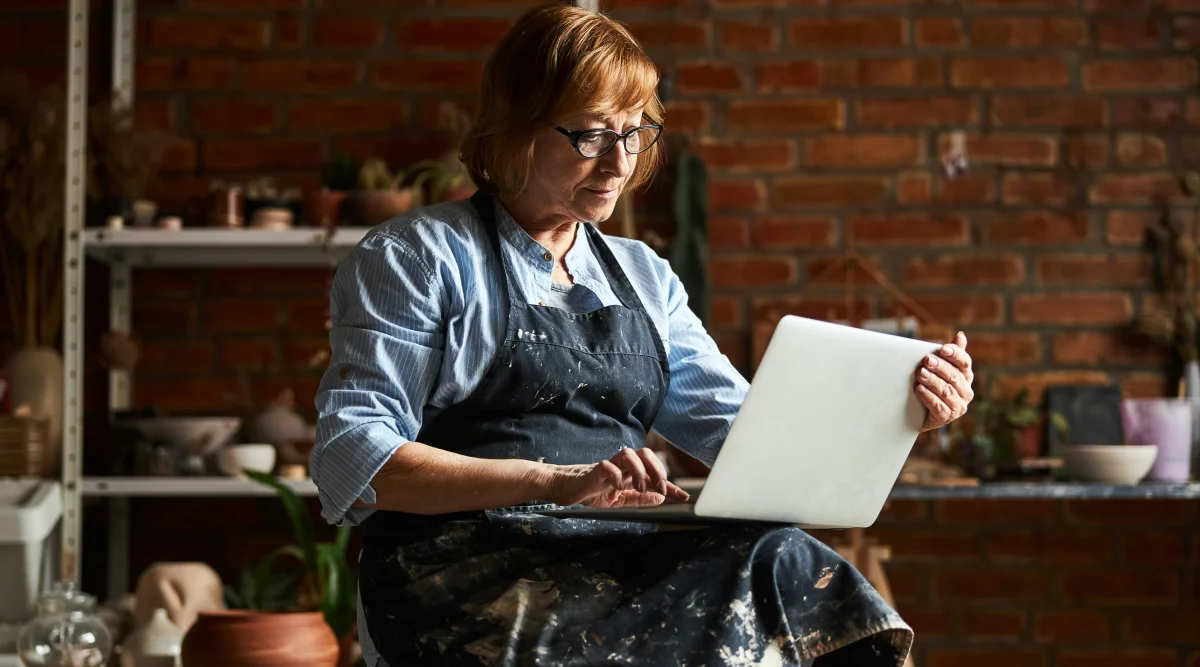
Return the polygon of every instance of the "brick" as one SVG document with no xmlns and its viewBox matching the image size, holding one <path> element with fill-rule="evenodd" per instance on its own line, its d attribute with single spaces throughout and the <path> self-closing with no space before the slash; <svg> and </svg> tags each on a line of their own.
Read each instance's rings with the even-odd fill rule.
<svg viewBox="0 0 1200 667">
<path fill-rule="evenodd" d="M 754 241 L 760 247 L 769 249 L 812 248 L 832 247 L 837 241 L 836 220 L 830 216 L 790 216 L 776 215 L 759 219 L 754 223 L 753 230 Z"/>
<path fill-rule="evenodd" d="M 284 315 L 284 326 L 290 334 L 305 333 L 324 333 L 326 329 L 325 325 L 328 318 L 329 299 L 324 296 L 313 298 L 296 298 L 280 304 Z"/>
<path fill-rule="evenodd" d="M 794 284 L 798 276 L 798 261 L 792 257 L 766 255 L 748 256 L 716 257 L 710 258 L 710 270 L 713 277 L 713 285 L 719 288 Z"/>
<path fill-rule="evenodd" d="M 736 100 L 730 103 L 726 116 L 726 129 L 736 133 L 763 133 L 798 132 L 827 129 L 837 129 L 843 127 L 842 101 L 830 99 L 813 99 L 809 100 Z"/>
<path fill-rule="evenodd" d="M 275 338 L 244 337 L 238 338 L 224 338 L 220 340 L 219 357 L 221 366 L 230 369 L 243 369 L 250 372 L 275 371 L 280 369 L 281 365 L 280 350 Z"/>
<path fill-rule="evenodd" d="M 797 92 L 815 90 L 819 87 L 821 80 L 821 72 L 818 62 L 810 60 L 800 60 L 796 61 L 768 61 L 757 64 L 756 73 L 757 91 L 761 93 L 784 92 Z"/>
<path fill-rule="evenodd" d="M 773 182 L 772 201 L 774 206 L 787 209 L 819 207 L 824 208 L 842 205 L 854 205 L 859 206 L 876 204 L 884 200 L 888 191 L 887 180 L 881 177 L 869 176 L 799 176 L 777 179 Z"/>
<path fill-rule="evenodd" d="M 943 83 L 943 67 L 940 59 L 928 58 L 862 58 L 842 60 L 822 60 L 820 73 L 821 85 L 827 88 L 848 87 L 852 88 L 869 87 L 891 87 L 900 88 L 923 87 L 940 87 Z"/>
<path fill-rule="evenodd" d="M 917 21 L 916 28 L 916 45 L 920 48 L 960 48 L 966 45 L 964 29 L 960 20 L 951 18 L 925 18 Z"/>
<path fill-rule="evenodd" d="M 448 20 L 409 20 L 396 22 L 395 31 L 396 43 L 402 52 L 420 52 L 443 53 L 448 51 L 457 52 L 474 52 L 491 50 L 509 30 L 513 22 L 505 19 L 467 18 Z"/>
<path fill-rule="evenodd" d="M 933 584 L 935 597 L 940 600 L 981 602 L 1004 600 L 1034 602 L 1045 599 L 1048 586 L 1048 576 L 1042 572 L 995 570 L 963 570 L 959 571 L 940 569 L 934 573 Z M 1009 663 L 1025 665 L 1025 663 Z"/>
<path fill-rule="evenodd" d="M 745 368 L 749 356 L 747 336 L 739 332 L 720 331 L 714 333 L 713 337 L 718 347 L 718 351 L 727 357 L 732 365 L 736 368 Z"/>
<path fill-rule="evenodd" d="M 784 315 L 794 315 L 816 319 L 855 319 L 866 317 L 869 311 L 869 302 L 863 299 L 857 299 L 848 304 L 845 298 L 811 298 L 790 296 L 782 297 L 757 298 L 754 302 L 754 322 L 770 326 L 770 332 Z"/>
<path fill-rule="evenodd" d="M 709 220 L 708 237 L 710 246 L 714 248 L 743 248 L 750 245 L 749 222 L 743 218 L 727 217 L 718 217 Z"/>
<path fill-rule="evenodd" d="M 1174 21 L 1174 45 L 1176 49 L 1185 50 L 1200 48 L 1200 19 L 1193 17 L 1176 17 Z"/>
<path fill-rule="evenodd" d="M 702 134 L 707 133 L 711 126 L 711 113 L 709 104 L 705 102 L 683 101 L 673 100 L 666 105 L 666 113 L 671 131 L 692 132 Z"/>
<path fill-rule="evenodd" d="M 1188 136 L 1183 138 L 1179 149 L 1181 160 L 1185 166 L 1194 167 L 1200 166 L 1200 136 Z"/>
<path fill-rule="evenodd" d="M 1015 561 L 1062 565 L 1097 565 L 1111 563 L 1113 559 L 1112 542 L 1110 535 L 1103 532 L 1064 532 L 1056 530 L 1044 532 L 1018 531 L 999 533 L 989 538 L 987 544 L 987 553 L 994 562 Z"/>
<path fill-rule="evenodd" d="M 1032 211 L 1023 213 L 998 215 L 980 220 L 979 226 L 982 242 L 989 244 L 1016 244 L 1021 245 L 1079 243 L 1090 239 L 1090 221 L 1086 214 L 1045 211 Z"/>
<path fill-rule="evenodd" d="M 245 10 L 265 10 L 269 9 L 284 10 L 295 10 L 304 9 L 307 0 L 187 0 L 187 6 L 198 9 Z"/>
<path fill-rule="evenodd" d="M 1183 609 L 1181 610 L 1148 610 L 1131 613 L 1121 624 L 1121 634 L 1128 641 L 1135 644 L 1150 645 L 1193 643 L 1200 634 L 1200 609 Z"/>
<path fill-rule="evenodd" d="M 1180 596 L 1179 576 L 1175 571 L 1149 570 L 1143 568 L 1135 571 L 1090 571 L 1080 570 L 1060 574 L 1060 586 L 1062 594 L 1066 599 L 1086 604 L 1107 605 L 1172 605 L 1178 603 Z"/>
<path fill-rule="evenodd" d="M 926 608 L 914 609 L 906 605 L 904 609 L 903 618 L 921 638 L 938 636 L 945 637 L 952 636 L 955 632 L 954 613 L 943 609 Z"/>
<path fill-rule="evenodd" d="M 175 374 L 204 372 L 213 370 L 214 346 L 211 341 L 199 340 L 163 340 L 149 339 L 140 342 L 137 369 L 139 373 L 166 373 Z"/>
<path fill-rule="evenodd" d="M 1144 500 L 1064 500 L 1064 508 L 1067 518 L 1076 523 L 1083 525 L 1119 525 L 1126 524 L 1173 525 L 1181 523 L 1186 515 L 1184 501 L 1168 499 L 1148 499 Z"/>
<path fill-rule="evenodd" d="M 1029 650 L 1007 649 L 999 649 L 981 650 L 936 648 L 928 650 L 926 664 L 930 667 L 1011 667 L 1017 665 L 1024 667 L 1046 667 L 1046 657 L 1042 652 Z"/>
<path fill-rule="evenodd" d="M 1054 522 L 1055 516 L 1054 506 L 1051 501 L 1035 500 L 1012 500 L 1001 503 L 985 499 L 956 499 L 939 501 L 935 505 L 935 517 L 939 522 L 964 523 L 975 525 L 986 524 L 1023 523 L 1045 524 Z"/>
<path fill-rule="evenodd" d="M 175 300 L 168 301 L 139 298 L 138 302 L 132 313 L 132 329 L 142 335 L 155 334 L 186 334 L 195 331 L 198 318 L 198 304 Z"/>
<path fill-rule="evenodd" d="M 303 99 L 292 102 L 288 110 L 288 122 L 292 129 L 302 131 L 320 131 L 324 132 L 386 130 L 405 125 L 409 115 L 409 105 L 406 101 L 381 99 L 363 100 L 337 99 Z"/>
<path fill-rule="evenodd" d="M 943 325 L 992 325 L 999 324 L 1003 317 L 1003 302 L 1002 297 L 982 294 L 920 295 L 910 295 L 917 304 Z M 884 307 L 885 317 L 891 317 L 915 314 L 908 311 L 904 305 L 897 302 L 890 302 Z"/>
<path fill-rule="evenodd" d="M 1109 149 L 1107 136 L 1099 135 L 1097 136 L 1070 136 L 1065 138 L 1063 142 L 1063 148 L 1065 163 L 1068 171 L 1102 170 L 1107 166 Z"/>
<path fill-rule="evenodd" d="M 849 234 L 850 241 L 855 244 L 878 245 L 964 245 L 969 240 L 967 223 L 964 217 L 947 214 L 934 215 L 912 214 L 870 214 L 853 217 L 850 221 Z"/>
<path fill-rule="evenodd" d="M 1173 650 L 1160 650 L 1141 649 L 1117 651 L 1095 650 L 1066 650 L 1059 653 L 1055 667 L 1126 667 L 1133 664 L 1139 667 L 1178 667 L 1178 653 Z"/>
<path fill-rule="evenodd" d="M 1027 623 L 1026 614 L 1018 612 L 1001 612 L 968 610 L 964 612 L 962 617 L 963 631 L 965 635 L 972 638 L 1002 639 L 1018 639 L 1022 634 Z"/>
<path fill-rule="evenodd" d="M 1019 205 L 1062 206 L 1075 199 L 1076 191 L 1075 185 L 1058 173 L 1036 172 L 1006 173 L 1003 180 L 1003 202 L 1007 205 L 1014 206 Z"/>
<path fill-rule="evenodd" d="M 245 298 L 241 299 L 210 299 L 205 305 L 205 326 L 207 331 L 218 334 L 241 333 L 259 333 L 276 331 L 280 326 L 283 319 L 279 303 L 275 300 L 258 298 Z"/>
<path fill-rule="evenodd" d="M 1124 166 L 1147 167 L 1157 167 L 1166 166 L 1168 159 L 1166 143 L 1162 138 L 1150 135 L 1138 133 L 1124 133 L 1117 137 L 1115 145 L 1115 153 L 1118 164 Z"/>
<path fill-rule="evenodd" d="M 310 296 L 327 294 L 332 280 L 332 271 L 327 268 L 224 268 L 220 271 L 208 272 L 206 277 L 210 293 L 223 295 L 284 296 Z"/>
<path fill-rule="evenodd" d="M 282 341 L 282 361 L 284 368 L 291 370 L 323 370 L 327 365 L 329 350 L 329 344 L 328 335 L 318 337 L 310 337 L 290 338 Z"/>
<path fill-rule="evenodd" d="M 224 414 L 238 404 L 240 389 L 234 377 L 186 377 L 175 376 L 147 377 L 134 374 L 134 408 L 154 407 L 167 412 Z"/>
<path fill-rule="evenodd" d="M 265 49 L 268 45 L 270 33 L 270 23 L 263 20 L 199 18 L 158 18 L 148 21 L 148 43 L 152 48 L 181 49 L 192 51 L 223 50 L 253 51 Z"/>
<path fill-rule="evenodd" d="M 1019 324 L 1123 324 L 1128 322 L 1133 313 L 1132 303 L 1128 294 L 1099 292 L 1074 292 L 1067 294 L 1031 294 L 1014 296 L 1012 306 L 1013 322 Z"/>
<path fill-rule="evenodd" d="M 710 320 L 712 325 L 716 326 L 737 327 L 742 325 L 742 305 L 739 299 L 729 296 L 715 296 L 711 299 L 710 310 Z"/>
<path fill-rule="evenodd" d="M 1112 384 L 1112 380 L 1108 373 L 1100 371 L 1048 371 L 1032 373 L 1006 374 L 997 378 L 997 390 L 1006 394 L 1011 394 L 1022 388 L 1027 389 L 1030 400 L 1035 403 L 1042 402 L 1047 387 L 1070 385 L 1099 386 L 1108 386 Z"/>
<path fill-rule="evenodd" d="M 190 302 L 200 291 L 206 271 L 175 268 L 169 271 L 133 271 L 132 292 L 138 296 L 140 306 L 142 299 L 149 297 L 181 297 Z"/>
<path fill-rule="evenodd" d="M 651 50 L 663 48 L 677 51 L 698 50 L 706 49 L 711 41 L 709 23 L 705 21 L 680 21 L 671 22 L 655 21 L 633 21 L 626 23 L 627 27 L 641 45 L 646 49 Z M 489 44 L 489 48 L 500 39 L 508 28 L 506 23 L 504 30 L 499 32 Z"/>
<path fill-rule="evenodd" d="M 1166 200 L 1180 201 L 1186 198 L 1178 179 L 1174 174 L 1167 172 L 1145 172 L 1132 174 L 1113 174 L 1100 176 L 1089 191 L 1089 198 L 1093 203 L 1108 204 L 1147 204 L 1156 203 Z"/>
<path fill-rule="evenodd" d="M 1125 18 L 1119 19 L 1102 19 L 1096 21 L 1095 26 L 1097 44 L 1102 51 L 1113 51 L 1159 49 L 1162 41 L 1161 28 L 1159 21 L 1155 19 L 1140 20 Z"/>
<path fill-rule="evenodd" d="M 709 184 L 709 205 L 714 211 L 735 210 L 761 210 L 765 203 L 765 193 L 762 183 L 758 181 L 721 179 L 712 179 Z"/>
<path fill-rule="evenodd" d="M 1160 90 L 1180 90 L 1196 84 L 1196 60 L 1188 58 L 1158 58 L 1156 59 L 1128 59 L 1095 61 L 1084 65 L 1082 75 L 1083 89 L 1093 92 L 1147 91 Z"/>
<path fill-rule="evenodd" d="M 1120 538 L 1120 550 L 1123 555 L 1125 563 L 1132 565 L 1150 565 L 1179 566 L 1185 562 L 1184 538 L 1178 534 L 1167 533 L 1160 531 L 1141 531 L 1123 534 Z"/>
<path fill-rule="evenodd" d="M 334 145 L 334 152 L 344 154 L 354 160 L 361 161 L 371 157 L 377 157 L 391 164 L 410 164 L 416 161 L 427 159 L 435 159 L 445 154 L 450 148 L 447 138 L 433 133 L 422 133 L 416 136 L 386 139 L 370 136 L 361 137 L 354 135 L 338 137 Z"/>
<path fill-rule="evenodd" d="M 257 61 L 243 64 L 244 83 L 247 89 L 255 90 L 302 92 L 337 91 L 351 87 L 359 81 L 362 69 L 358 63 L 350 61 L 322 61 L 318 62 L 296 61 Z"/>
<path fill-rule="evenodd" d="M 978 559 L 980 552 L 977 535 L 972 531 L 956 531 L 940 529 L 930 529 L 897 528 L 872 530 L 871 536 L 891 549 L 893 560 L 927 560 L 938 561 L 954 559 Z"/>
<path fill-rule="evenodd" d="M 135 78 L 140 91 L 210 90 L 227 88 L 234 83 L 237 71 L 236 61 L 231 58 L 198 58 L 144 57 L 137 59 L 135 67 Z"/>
<path fill-rule="evenodd" d="M 978 88 L 991 89 L 1014 88 L 1036 88 L 1043 89 L 1064 88 L 1070 84 L 1070 71 L 1067 63 L 1064 59 L 1049 57 L 1031 57 L 1027 58 L 979 58 L 955 60 L 950 66 L 951 85 L 956 88 Z"/>
<path fill-rule="evenodd" d="M 997 200 L 998 194 L 995 174 L 983 173 L 970 173 L 950 180 L 943 176 L 938 178 L 936 198 L 937 203 L 960 205 L 992 203 Z"/>
<path fill-rule="evenodd" d="M 1057 144 L 1054 138 L 1047 136 L 1019 134 L 1004 134 L 999 133 L 987 135 L 969 135 L 965 137 L 967 154 L 973 164 L 984 165 L 997 164 L 1007 166 L 1034 167 L 1048 167 L 1056 164 Z M 950 148 L 951 134 L 941 133 L 938 140 L 939 154 L 945 153 Z"/>
<path fill-rule="evenodd" d="M 1088 40 L 1088 25 L 1083 19 L 1051 17 L 1052 18 L 1032 17 L 1011 18 L 1007 17 L 978 17 L 972 21 L 971 30 L 972 45 L 976 48 L 999 48 L 1078 47 L 1086 45 Z"/>
<path fill-rule="evenodd" d="M 778 29 L 774 26 L 753 22 L 725 21 L 720 24 L 720 46 L 725 52 L 738 53 L 746 52 L 755 53 L 765 53 L 774 52 L 779 49 L 780 38 Z"/>
<path fill-rule="evenodd" d="M 954 96 L 926 97 L 894 99 L 872 99 L 862 100 L 857 103 L 857 119 L 860 126 L 867 128 L 893 128 L 959 125 L 973 123 L 977 117 L 973 100 Z"/>
<path fill-rule="evenodd" d="M 887 500 L 880 516 L 880 521 L 884 523 L 893 522 L 906 522 L 917 521 L 926 519 L 928 515 L 926 502 L 919 500 Z"/>
<path fill-rule="evenodd" d="M 788 44 L 796 49 L 807 50 L 884 49 L 904 46 L 907 42 L 908 23 L 904 19 L 883 16 L 868 18 L 849 18 L 809 19 L 792 21 L 788 27 Z"/>
<path fill-rule="evenodd" d="M 1034 618 L 1034 637 L 1040 643 L 1069 643 L 1102 642 L 1108 641 L 1111 634 L 1109 622 L 1105 615 L 1099 612 L 1088 610 L 1071 610 L 1067 611 L 1048 611 L 1036 612 Z"/>
<path fill-rule="evenodd" d="M 905 267 L 904 276 L 905 284 L 915 287 L 998 286 L 1014 285 L 1024 281 L 1024 259 L 1015 255 L 959 255 L 943 255 L 932 259 L 916 258 L 909 260 Z"/>
<path fill-rule="evenodd" d="M 431 60 L 412 60 L 376 63 L 372 73 L 373 86 L 383 89 L 418 90 L 427 89 L 472 91 L 477 89 L 482 80 L 483 63 L 479 61 L 447 60 L 443 61 Z"/>
<path fill-rule="evenodd" d="M 968 347 L 975 364 L 979 366 L 1014 366 L 1033 365 L 1041 362 L 1042 356 L 1039 335 L 1030 333 L 1012 334 L 972 333 L 968 338 Z"/>
<path fill-rule="evenodd" d="M 708 138 L 699 141 L 694 148 L 710 168 L 735 172 L 762 171 L 777 171 L 794 167 L 796 160 L 796 146 L 791 140 L 776 139 L 746 140 L 728 140 Z"/>
<path fill-rule="evenodd" d="M 1145 11 L 1149 9 L 1152 0 L 1084 0 L 1083 7 L 1086 11 L 1102 13 L 1115 12 L 1126 12 Z"/>
<path fill-rule="evenodd" d="M 805 283 L 806 287 L 826 287 L 843 288 L 849 280 L 861 285 L 865 284 L 870 285 L 872 281 L 871 274 L 864 269 L 862 264 L 855 264 L 853 268 L 849 267 L 843 256 L 834 257 L 806 257 Z M 878 257 L 867 257 L 869 261 L 878 263 Z"/>
<path fill-rule="evenodd" d="M 194 172 L 197 164 L 196 145 L 194 141 L 173 138 L 167 139 L 158 169 L 163 172 Z"/>
<path fill-rule="evenodd" d="M 1102 99 L 1091 97 L 1080 97 L 1057 95 L 1038 95 L 1036 96 L 1000 96 L 993 99 L 991 107 L 991 118 L 993 123 L 1001 127 L 1043 127 L 1047 128 L 1078 127 L 1102 127 L 1105 120 L 1105 105 Z"/>
<path fill-rule="evenodd" d="M 904 172 L 897 177 L 896 192 L 896 198 L 898 203 L 905 205 L 927 204 L 931 201 L 932 177 L 929 172 Z"/>
<path fill-rule="evenodd" d="M 1097 286 L 1146 287 L 1150 285 L 1151 272 L 1150 258 L 1144 254 L 1130 255 L 1063 254 L 1037 257 L 1035 275 L 1037 284 L 1051 286 Z"/>
<path fill-rule="evenodd" d="M 921 144 L 917 137 L 909 135 L 894 135 L 873 134 L 869 135 L 822 135 L 805 140 L 805 165 L 812 167 L 867 168 L 874 167 L 897 167 L 914 165 L 921 160 Z"/>
<path fill-rule="evenodd" d="M 728 8 L 763 7 L 810 7 L 821 6 L 825 4 L 824 0 L 715 0 L 714 4 L 719 7 Z M 670 3 L 676 6 L 690 4 L 690 0 L 632 0 L 636 3 Z M 617 0 L 621 2 L 628 2 L 631 0 Z"/>
<path fill-rule="evenodd" d="M 383 23 L 377 19 L 320 17 L 314 20 L 313 29 L 314 43 L 320 49 L 369 49 L 377 47 L 381 44 L 383 36 Z"/>
<path fill-rule="evenodd" d="M 1061 332 L 1055 335 L 1052 345 L 1052 355 L 1055 363 L 1066 365 L 1092 365 L 1096 364 L 1111 365 L 1146 364 L 1158 363 L 1164 360 L 1163 350 L 1141 339 L 1124 333 L 1110 333 L 1090 331 L 1076 331 L 1072 332 Z"/>
<path fill-rule="evenodd" d="M 1121 379 L 1121 390 L 1124 397 L 1131 398 L 1159 398 L 1176 390 L 1174 385 L 1169 388 L 1166 379 L 1162 374 L 1154 373 L 1128 373 Z"/>
<path fill-rule="evenodd" d="M 976 8 L 1002 9 L 1006 10 L 1021 9 L 1033 10 L 1038 9 L 1055 9 L 1060 10 L 1077 8 L 1078 0 L 967 0 L 966 4 L 971 7 Z"/>
<path fill-rule="evenodd" d="M 678 66 L 676 74 L 676 85 L 680 93 L 726 93 L 743 91 L 745 84 L 741 70 L 731 65 L 715 62 L 701 62 L 693 61 L 683 63 Z"/>
<path fill-rule="evenodd" d="M 1152 97 L 1122 97 L 1109 100 L 1109 113 L 1111 125 L 1115 127 L 1129 127 L 1144 129 L 1148 127 L 1161 128 L 1176 127 L 1182 123 L 1183 111 L 1180 101 L 1172 98 Z"/>
<path fill-rule="evenodd" d="M 297 49 L 306 45 L 306 30 L 305 22 L 298 18 L 280 17 L 275 21 L 274 46 L 281 49 Z"/>
<path fill-rule="evenodd" d="M 279 123 L 279 114 L 274 102 L 236 99 L 216 99 L 214 100 L 197 100 L 191 103 L 190 114 L 193 130 L 202 133 L 247 133 L 270 132 L 276 129 Z"/>
<path fill-rule="evenodd" d="M 228 171 L 283 168 L 288 169 L 319 167 L 324 161 L 321 142 L 316 140 L 286 139 L 232 139 L 230 140 L 210 140 L 205 142 L 202 149 L 202 161 L 205 168 L 220 171 Z"/>
</svg>

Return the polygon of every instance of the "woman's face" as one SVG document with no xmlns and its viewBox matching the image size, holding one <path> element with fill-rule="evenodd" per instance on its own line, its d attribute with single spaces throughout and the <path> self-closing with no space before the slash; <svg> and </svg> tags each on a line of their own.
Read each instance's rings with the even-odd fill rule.
<svg viewBox="0 0 1200 667">
<path fill-rule="evenodd" d="M 536 135 L 530 177 L 526 191 L 520 196 L 541 224 L 572 223 L 578 221 L 598 223 L 610 217 L 618 197 L 636 168 L 637 156 L 626 152 L 623 142 L 619 141 L 605 154 L 597 158 L 585 158 L 577 151 L 568 137 L 550 126 Z M 605 118 L 581 115 L 567 119 L 559 126 L 570 132 L 602 128 L 625 132 L 642 124 L 642 110 L 638 109 Z"/>
</svg>

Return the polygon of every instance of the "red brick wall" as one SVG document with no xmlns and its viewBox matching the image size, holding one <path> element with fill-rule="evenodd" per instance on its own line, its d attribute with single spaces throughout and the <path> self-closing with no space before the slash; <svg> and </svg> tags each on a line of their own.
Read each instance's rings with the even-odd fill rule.
<svg viewBox="0 0 1200 667">
<path fill-rule="evenodd" d="M 1131 395 L 1160 394 L 1173 381 L 1162 354 L 1130 341 L 1120 329 L 1153 301 L 1140 235 L 1160 199 L 1180 199 L 1174 171 L 1200 169 L 1200 94 L 1196 93 L 1200 3 L 1194 0 L 612 0 L 603 5 L 629 24 L 660 63 L 678 73 L 667 122 L 672 132 L 690 134 L 712 169 L 713 331 L 727 353 L 748 372 L 774 320 L 788 312 L 821 317 L 897 313 L 895 300 L 856 273 L 857 295 L 849 305 L 842 292 L 844 272 L 826 270 L 850 244 L 875 261 L 887 277 L 948 326 L 966 328 L 981 371 L 1002 375 L 1008 386 L 1117 382 Z M 138 120 L 176 135 L 155 197 L 171 209 L 204 192 L 212 177 L 240 178 L 267 172 L 308 187 L 318 183 L 321 162 L 338 151 L 403 163 L 436 155 L 448 145 L 436 131 L 438 105 L 448 100 L 470 108 L 486 52 L 528 2 L 483 0 L 140 0 L 136 76 Z M 888 568 L 901 611 L 918 627 L 920 667 L 1200 665 L 1200 551 L 1196 503 L 897 502 L 876 531 L 896 552 Z M 231 412 L 292 386 L 308 416 L 319 373 L 306 362 L 323 344 L 325 270 L 143 271 L 136 280 L 135 328 L 144 342 L 136 401 L 179 411 Z M 273 547 L 288 529 L 270 500 L 135 502 L 134 574 L 154 559 L 203 558 L 229 573 L 247 556 Z M 17 63 L 39 81 L 61 78 L 65 2 L 0 0 L 0 60 Z M 951 182 L 939 172 L 939 156 L 956 128 L 966 132 L 974 170 Z M 106 85 L 108 4 L 94 1 L 92 83 Z M 103 507 L 90 511 L 86 582 L 99 590 L 103 575 Z M 88 374 L 90 430 L 103 438 L 104 374 L 94 366 Z M 103 327 L 103 269 L 93 266 L 91 333 Z M 108 453 L 101 439 L 88 441 L 88 469 L 101 471 Z"/>
</svg>

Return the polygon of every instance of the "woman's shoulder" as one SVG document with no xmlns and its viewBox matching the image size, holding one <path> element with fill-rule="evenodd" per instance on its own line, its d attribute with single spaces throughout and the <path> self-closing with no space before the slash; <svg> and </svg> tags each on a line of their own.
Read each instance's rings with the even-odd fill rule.
<svg viewBox="0 0 1200 667">
<path fill-rule="evenodd" d="M 601 233 L 605 241 L 611 248 L 615 256 L 627 272 L 631 269 L 643 274 L 645 278 L 650 278 L 658 285 L 665 285 L 669 280 L 671 270 L 669 262 L 660 256 L 656 251 L 643 241 L 624 237 Z"/>
<path fill-rule="evenodd" d="M 463 257 L 476 254 L 470 250 L 481 248 L 483 228 L 476 212 L 468 199 L 459 200 L 416 208 L 377 225 L 367 232 L 355 251 L 379 251 L 406 256 L 424 265 L 427 270 L 435 273 L 438 268 L 460 263 Z"/>
</svg>

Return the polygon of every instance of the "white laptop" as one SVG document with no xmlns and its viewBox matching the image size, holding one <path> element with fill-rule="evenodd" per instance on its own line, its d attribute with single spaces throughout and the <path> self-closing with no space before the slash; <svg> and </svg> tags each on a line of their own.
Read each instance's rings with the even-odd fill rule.
<svg viewBox="0 0 1200 667">
<path fill-rule="evenodd" d="M 926 418 L 927 410 L 914 393 L 915 375 L 923 359 L 942 345 L 900 336 L 794 316 L 784 316 L 774 332 L 744 402 L 702 488 L 687 488 L 691 501 L 638 508 L 566 508 L 541 512 L 552 516 L 600 519 L 698 523 L 750 520 L 788 523 L 813 528 L 865 528 L 876 521 Z"/>
</svg>

